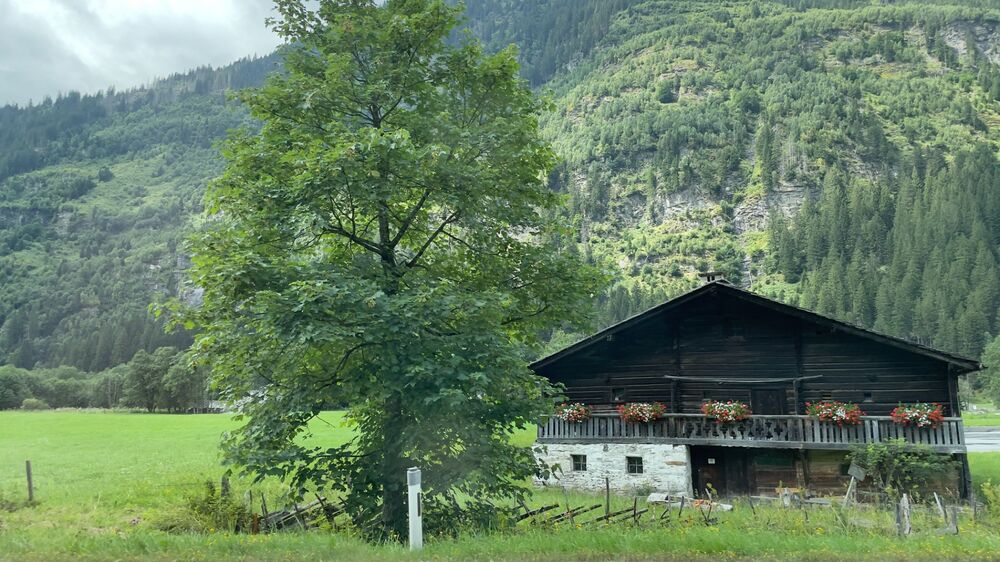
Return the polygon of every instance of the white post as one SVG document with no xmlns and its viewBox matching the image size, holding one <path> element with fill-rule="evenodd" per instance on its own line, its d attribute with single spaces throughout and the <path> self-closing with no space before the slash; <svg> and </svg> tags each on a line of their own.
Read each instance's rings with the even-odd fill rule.
<svg viewBox="0 0 1000 562">
<path fill-rule="evenodd" d="M 409 538 L 410 550 L 420 550 L 422 547 L 422 517 L 421 494 L 421 472 L 419 468 L 414 467 L 407 470 L 408 495 L 409 517 Z"/>
</svg>

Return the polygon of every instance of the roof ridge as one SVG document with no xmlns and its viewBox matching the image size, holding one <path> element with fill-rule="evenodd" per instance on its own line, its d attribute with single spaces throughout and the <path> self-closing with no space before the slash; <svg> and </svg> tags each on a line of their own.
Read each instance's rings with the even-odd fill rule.
<svg viewBox="0 0 1000 562">
<path fill-rule="evenodd" d="M 978 360 L 910 341 L 900 337 L 880 332 L 770 298 L 737 286 L 723 279 L 719 279 L 705 284 L 622 320 L 549 355 L 532 362 L 529 367 L 536 369 L 588 347 L 608 336 L 652 317 L 661 312 L 717 290 L 730 291 L 738 298 L 788 314 L 801 317 L 816 322 L 832 324 L 837 328 L 862 337 L 936 359 L 957 366 L 965 372 L 977 371 L 983 367 Z"/>
</svg>

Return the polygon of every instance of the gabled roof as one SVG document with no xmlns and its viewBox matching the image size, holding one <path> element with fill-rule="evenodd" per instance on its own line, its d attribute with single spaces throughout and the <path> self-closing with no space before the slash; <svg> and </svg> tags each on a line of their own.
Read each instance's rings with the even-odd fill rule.
<svg viewBox="0 0 1000 562">
<path fill-rule="evenodd" d="M 734 286 L 728 282 L 720 280 L 709 283 L 624 320 L 584 339 L 562 350 L 534 362 L 528 366 L 536 370 L 567 356 L 580 352 L 618 332 L 643 322 L 686 303 L 713 294 L 727 295 L 771 310 L 815 324 L 823 326 L 944 362 L 952 366 L 957 374 L 980 370 L 983 366 L 976 360 L 916 343 L 897 337 L 884 334 L 777 301 Z"/>
</svg>

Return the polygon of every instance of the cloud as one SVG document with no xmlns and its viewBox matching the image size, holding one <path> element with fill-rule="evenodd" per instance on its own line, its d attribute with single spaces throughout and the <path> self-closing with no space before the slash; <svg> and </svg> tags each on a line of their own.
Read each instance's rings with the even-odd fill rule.
<svg viewBox="0 0 1000 562">
<path fill-rule="evenodd" d="M 11 103 L 23 104 L 73 90 L 89 93 L 112 86 L 123 89 L 148 83 L 155 78 L 205 65 L 221 66 L 247 55 L 270 53 L 280 41 L 264 24 L 264 19 L 273 14 L 271 0 L 0 0 L 0 105 Z"/>
</svg>

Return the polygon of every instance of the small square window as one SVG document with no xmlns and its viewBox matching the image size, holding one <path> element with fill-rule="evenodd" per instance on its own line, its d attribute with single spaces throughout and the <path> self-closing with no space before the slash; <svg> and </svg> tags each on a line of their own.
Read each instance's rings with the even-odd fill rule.
<svg viewBox="0 0 1000 562">
<path fill-rule="evenodd" d="M 643 474 L 643 464 L 642 457 L 633 457 L 629 456 L 631 457 L 626 457 L 627 465 L 627 474 Z"/>
<path fill-rule="evenodd" d="M 586 455 L 573 454 L 571 455 L 572 463 L 572 467 L 573 471 L 587 471 L 587 459 Z"/>
<path fill-rule="evenodd" d="M 869 403 L 873 402 L 873 397 L 872 392 L 864 392 L 863 395 L 863 400 L 865 403 Z"/>
<path fill-rule="evenodd" d="M 624 402 L 626 397 L 626 389 L 617 387 L 611 389 L 611 400 L 616 403 L 620 402 Z"/>
</svg>

